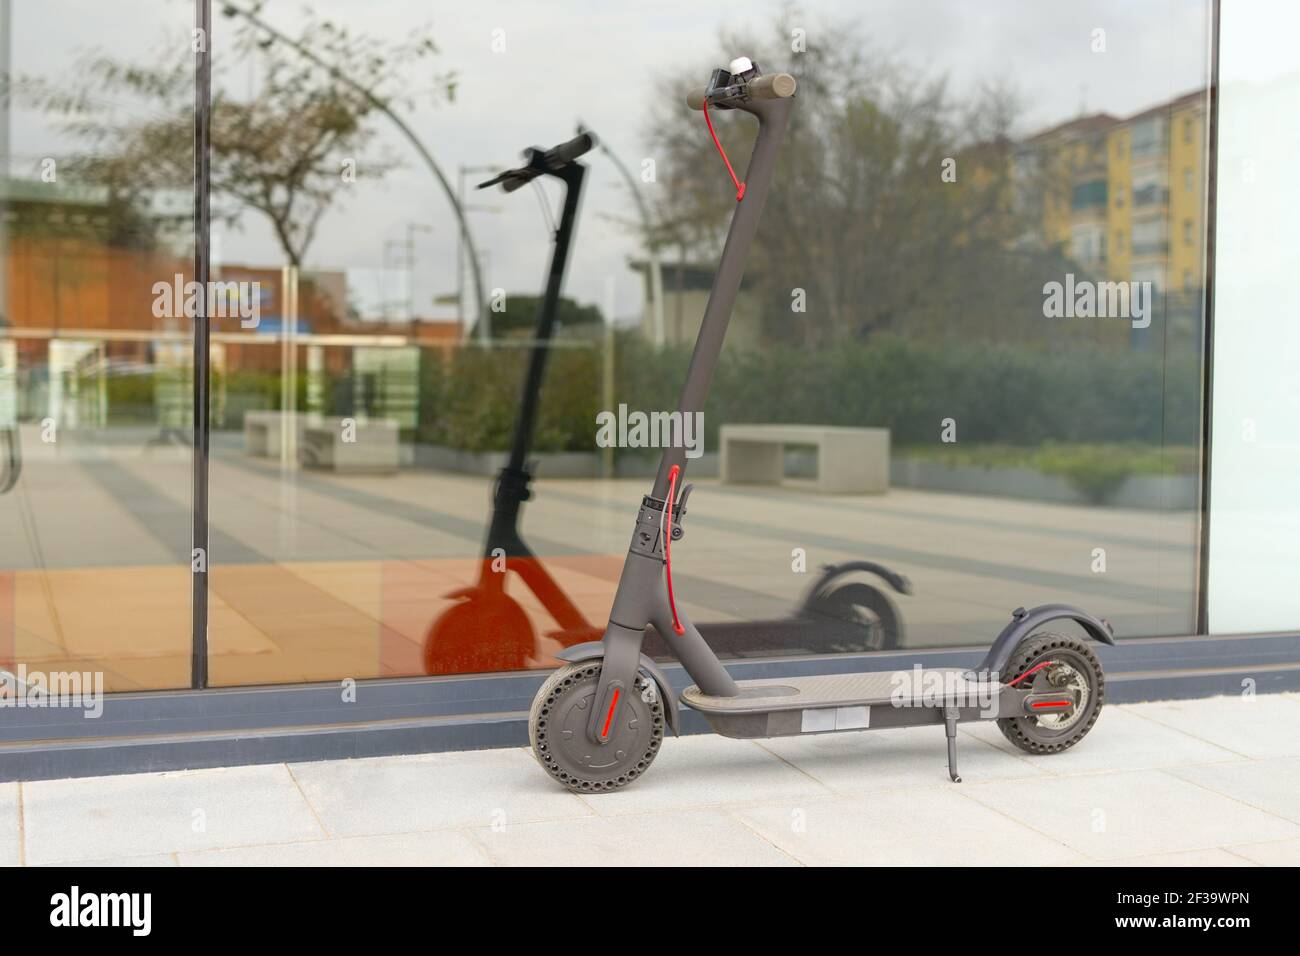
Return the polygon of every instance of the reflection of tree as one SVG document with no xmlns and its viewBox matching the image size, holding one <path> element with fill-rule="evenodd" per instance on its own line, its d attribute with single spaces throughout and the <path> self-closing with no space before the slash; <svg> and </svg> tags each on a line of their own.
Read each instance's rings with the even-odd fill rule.
<svg viewBox="0 0 1300 956">
<path fill-rule="evenodd" d="M 293 43 L 312 51 L 319 62 L 310 62 L 286 44 L 272 42 L 248 20 L 235 21 L 233 50 L 214 62 L 246 72 L 252 60 L 259 70 L 248 96 L 235 95 L 232 82 L 214 83 L 211 123 L 211 185 L 217 202 L 213 217 L 235 226 L 245 208 L 266 216 L 290 265 L 301 265 L 323 216 L 355 171 L 356 178 L 378 179 L 395 165 L 392 159 L 366 151 L 373 134 L 369 124 L 380 104 L 409 103 L 422 92 L 450 99 L 455 83 L 449 75 L 434 75 L 432 89 L 416 89 L 403 79 L 404 68 L 438 52 L 424 30 L 411 30 L 409 40 L 393 43 L 351 33 L 346 27 L 306 16 Z M 24 81 L 25 92 L 49 111 L 62 115 L 69 130 L 79 136 L 91 156 L 77 161 L 87 181 L 109 187 L 111 193 L 136 201 L 123 208 L 137 209 L 148 193 L 168 188 L 190 191 L 193 183 L 193 57 L 180 45 L 158 68 L 100 53 L 86 59 L 71 90 L 36 80 Z M 103 110 L 104 101 L 120 95 L 144 104 L 146 118 L 125 121 Z"/>
<path fill-rule="evenodd" d="M 725 37 L 721 50 L 749 52 L 767 72 L 786 69 L 798 76 L 798 102 L 747 274 L 760 297 L 769 334 L 809 343 L 868 337 L 879 330 L 920 337 L 947 336 L 1037 303 L 1050 252 L 1039 242 L 1024 241 L 1038 226 L 1019 212 L 1014 194 L 1011 128 L 1017 111 L 1014 97 L 1002 88 L 985 87 L 958 101 L 941 81 L 919 82 L 899 66 L 872 57 L 852 28 L 830 24 L 811 30 L 808 53 L 790 53 L 791 24 L 784 19 L 776 23 L 767 43 L 750 37 Z M 699 114 L 681 108 L 679 96 L 663 97 L 652 115 L 651 134 L 665 182 L 657 212 L 661 221 L 673 223 L 672 239 L 702 257 L 716 255 L 735 199 Z M 728 118 L 714 124 L 732 157 L 748 156 L 755 126 Z M 806 289 L 807 312 L 791 312 L 792 289 Z M 956 159 L 957 182 L 941 180 L 944 160 Z M 691 86 L 679 77 L 656 88 Z"/>
</svg>

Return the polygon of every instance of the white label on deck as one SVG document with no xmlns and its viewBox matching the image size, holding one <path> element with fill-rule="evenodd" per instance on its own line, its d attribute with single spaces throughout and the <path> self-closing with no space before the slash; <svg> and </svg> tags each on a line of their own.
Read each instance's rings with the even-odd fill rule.
<svg viewBox="0 0 1300 956">
<path fill-rule="evenodd" d="M 802 711 L 801 733 L 815 733 L 842 730 L 865 729 L 869 728 L 870 706 L 848 706 L 836 708 L 806 709 Z"/>
<path fill-rule="evenodd" d="M 870 706 L 852 706 L 836 708 L 835 730 L 865 729 L 869 727 Z"/>
</svg>

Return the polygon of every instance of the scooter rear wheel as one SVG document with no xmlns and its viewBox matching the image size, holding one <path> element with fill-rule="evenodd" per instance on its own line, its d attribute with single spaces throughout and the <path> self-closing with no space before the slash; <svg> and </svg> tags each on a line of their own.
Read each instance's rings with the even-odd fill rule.
<svg viewBox="0 0 1300 956">
<path fill-rule="evenodd" d="M 605 745 L 596 745 L 587 733 L 600 675 L 602 660 L 598 659 L 560 666 L 540 688 L 530 711 L 529 732 L 534 755 L 551 776 L 573 792 L 606 792 L 626 786 L 647 770 L 662 745 L 665 721 L 664 704 L 655 682 L 639 673 L 634 692 L 621 701 L 620 714 Z"/>
<path fill-rule="evenodd" d="M 470 597 L 442 613 L 429 628 L 423 651 L 425 672 L 430 675 L 489 673 L 524 669 L 530 656 L 535 653 L 535 640 L 531 621 L 521 606 L 506 594 Z"/>
<path fill-rule="evenodd" d="M 1104 677 L 1099 661 L 1087 642 L 1063 635 L 1046 633 L 1028 636 L 1018 645 L 1007 667 L 1007 679 L 1012 680 L 1048 660 L 1054 663 L 1029 676 L 1021 687 L 1039 692 L 1073 692 L 1080 703 L 1070 714 L 1025 715 L 999 719 L 997 723 L 1004 736 L 1022 751 L 1037 755 L 1061 752 L 1075 745 L 1091 730 L 1103 706 L 1105 686 Z"/>
<path fill-rule="evenodd" d="M 815 595 L 804 607 L 804 614 L 822 621 L 829 619 L 830 633 L 845 632 L 847 639 L 842 646 L 825 647 L 825 651 L 866 652 L 898 649 L 903 643 L 903 623 L 897 608 L 892 600 L 879 589 L 870 584 L 855 581 L 842 584 L 827 592 Z"/>
</svg>

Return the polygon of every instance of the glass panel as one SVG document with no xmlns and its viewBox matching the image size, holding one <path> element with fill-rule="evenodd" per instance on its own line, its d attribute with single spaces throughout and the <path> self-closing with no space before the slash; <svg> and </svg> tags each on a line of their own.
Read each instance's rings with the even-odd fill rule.
<svg viewBox="0 0 1300 956">
<path fill-rule="evenodd" d="M 655 457 L 654 434 L 639 419 L 674 407 L 736 195 L 700 116 L 681 97 L 740 52 L 800 78 L 796 116 L 707 404 L 686 536 L 674 552 L 679 599 L 724 656 L 760 656 L 987 643 L 1018 605 L 1075 602 L 1113 620 L 1122 637 L 1186 634 L 1195 628 L 1209 5 L 878 3 L 811 2 L 803 15 L 753 14 L 673 0 L 639 12 L 609 5 L 478 3 L 429 20 L 426 5 L 393 1 L 332 9 L 330 25 L 278 3 L 259 12 L 271 35 L 242 12 L 226 19 L 217 93 L 230 125 L 214 147 L 214 194 L 223 211 L 219 275 L 259 280 L 263 313 L 256 328 L 226 328 L 225 416 L 214 438 L 212 675 L 222 684 L 548 667 L 560 646 L 600 634 Z M 564 189 L 553 177 L 511 193 L 473 185 L 519 162 L 521 148 L 569 140 L 579 114 L 602 142 L 590 155 L 582 210 L 539 398 L 521 393 Z M 515 422 L 533 409 L 531 498 L 508 463 Z M 741 174 L 754 132 L 744 116 L 714 116 L 721 140 Z M 724 429 L 759 425 L 729 459 L 728 481 L 720 480 Z M 864 560 L 911 579 L 907 594 L 862 564 Z M 390 114 L 350 84 L 374 89 Z"/>
<path fill-rule="evenodd" d="M 1294 591 L 1300 550 L 1300 504 L 1295 493 L 1300 466 L 1300 404 L 1296 360 L 1300 352 L 1300 333 L 1295 320 L 1300 300 L 1292 275 L 1298 241 L 1279 216 L 1300 203 L 1300 188 L 1289 168 L 1300 147 L 1300 133 L 1293 122 L 1277 122 L 1279 116 L 1293 114 L 1300 97 L 1300 75 L 1291 38 L 1300 26 L 1300 11 L 1292 4 L 1269 2 L 1245 8 L 1224 3 L 1221 18 L 1220 108 L 1218 150 L 1214 362 L 1208 593 L 1209 629 L 1215 633 L 1294 631 L 1300 619 Z"/>
<path fill-rule="evenodd" d="M 169 292 L 193 279 L 193 101 L 192 8 L 143 0 L 109 5 L 73 0 L 12 4 L 4 0 L 0 16 L 0 666 L 20 673 L 102 672 L 107 691 L 189 686 L 191 657 L 191 314 Z"/>
</svg>

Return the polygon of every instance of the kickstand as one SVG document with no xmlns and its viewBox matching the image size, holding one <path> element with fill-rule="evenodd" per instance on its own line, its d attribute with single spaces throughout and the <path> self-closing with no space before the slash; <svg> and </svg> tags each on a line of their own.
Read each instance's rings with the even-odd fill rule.
<svg viewBox="0 0 1300 956">
<path fill-rule="evenodd" d="M 954 707 L 945 707 L 943 712 L 947 742 L 947 748 L 949 772 L 952 782 L 961 783 L 961 778 L 957 771 L 956 760 L 956 746 L 957 724 L 959 713 L 958 709 Z"/>
</svg>

